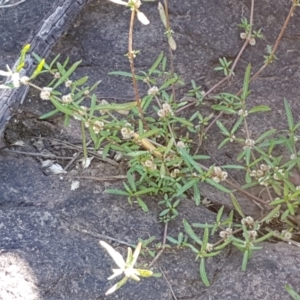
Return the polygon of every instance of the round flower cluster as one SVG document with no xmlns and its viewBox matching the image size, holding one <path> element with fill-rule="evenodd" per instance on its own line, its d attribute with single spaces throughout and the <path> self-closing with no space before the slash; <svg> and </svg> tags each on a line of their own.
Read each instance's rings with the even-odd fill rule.
<svg viewBox="0 0 300 300">
<path fill-rule="evenodd" d="M 49 100 L 51 95 L 52 88 L 48 87 L 43 87 L 43 88 L 40 94 L 40 98 L 43 100 Z"/>
<path fill-rule="evenodd" d="M 104 122 L 100 121 L 96 121 L 94 122 L 92 127 L 95 134 L 98 134 L 102 129 L 103 131 L 104 126 Z"/>
<path fill-rule="evenodd" d="M 142 165 L 148 169 L 152 170 L 156 170 L 157 168 L 156 164 L 153 162 L 153 159 L 149 159 L 147 160 L 143 162 L 142 161 Z"/>
<path fill-rule="evenodd" d="M 213 170 L 213 172 L 211 176 L 212 180 L 218 183 L 222 181 L 225 181 L 228 176 L 228 173 L 224 171 L 221 171 L 223 170 L 219 167 L 215 167 L 214 165 Z"/>
<path fill-rule="evenodd" d="M 75 119 L 80 121 L 82 116 L 84 116 L 87 110 L 87 107 L 83 106 L 80 106 L 80 108 L 74 112 L 73 116 L 74 118 Z"/>
<path fill-rule="evenodd" d="M 124 140 L 125 139 L 131 139 L 129 138 L 133 137 L 134 131 L 132 129 L 132 125 L 130 123 L 126 123 L 124 127 L 121 130 L 121 134 Z"/>
<path fill-rule="evenodd" d="M 173 116 L 174 114 L 171 107 L 168 103 L 165 103 L 162 105 L 162 109 L 158 110 L 157 115 L 158 113 L 158 116 L 162 118 L 170 115 Z"/>
<path fill-rule="evenodd" d="M 61 101 L 63 105 L 65 105 L 69 104 L 73 101 L 72 96 L 73 95 L 70 94 L 62 96 L 62 100 Z"/>
</svg>

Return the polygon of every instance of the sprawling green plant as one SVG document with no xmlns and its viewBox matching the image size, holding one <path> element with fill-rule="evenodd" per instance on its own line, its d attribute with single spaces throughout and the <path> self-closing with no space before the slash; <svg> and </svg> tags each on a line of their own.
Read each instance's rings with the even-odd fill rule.
<svg viewBox="0 0 300 300">
<path fill-rule="evenodd" d="M 58 62 L 59 55 L 49 63 L 37 55 L 32 53 L 39 63 L 36 69 L 30 77 L 20 75 L 31 45 L 26 45 L 21 52 L 18 67 L 14 70 L 0 71 L 0 75 L 7 77 L 8 83 L 0 85 L 0 88 L 17 88 L 21 85 L 28 85 L 40 91 L 40 99 L 53 103 L 54 109 L 40 117 L 44 119 L 59 113 L 63 113 L 66 127 L 72 118 L 78 121 L 82 134 L 83 169 L 88 167 L 91 161 L 87 148 L 87 139 L 92 140 L 95 151 L 101 149 L 104 160 L 112 149 L 128 159 L 127 181 L 123 183 L 124 189 L 107 189 L 107 192 L 127 197 L 130 204 L 137 203 L 145 212 L 149 211 L 144 195 L 156 195 L 162 208 L 159 218 L 165 223 L 165 233 L 163 243 L 151 248 L 151 244 L 155 241 L 154 237 L 141 241 L 135 253 L 129 252 L 126 263 L 110 246 L 103 242 L 101 244 L 115 260 L 120 268 L 117 274 L 125 273 L 124 279 L 113 287 L 110 293 L 125 284 L 128 278 L 152 274 L 133 268 L 142 245 L 151 256 L 160 255 L 165 247 L 175 247 L 166 244 L 166 239 L 177 248 L 187 247 L 192 250 L 200 261 L 200 277 L 206 286 L 211 285 L 205 269 L 206 258 L 219 255 L 224 248 L 231 245 L 237 248 L 243 253 L 242 270 L 246 270 L 247 265 L 255 250 L 262 249 L 258 244 L 270 238 L 292 242 L 292 232 L 298 225 L 295 215 L 300 205 L 300 184 L 293 176 L 293 170 L 300 167 L 300 152 L 297 147 L 299 123 L 295 123 L 289 103 L 284 98 L 287 126 L 285 130 L 270 129 L 257 136 L 252 135 L 248 124 L 249 117 L 253 114 L 268 112 L 270 108 L 265 105 L 251 106 L 247 100 L 251 92 L 250 85 L 265 67 L 277 59 L 275 53 L 282 34 L 273 47 L 267 46 L 267 55 L 263 66 L 251 78 L 251 63 L 246 67 L 243 85 L 238 93 L 221 92 L 212 96 L 215 104 L 211 106 L 212 111 L 204 115 L 199 108 L 204 104 L 207 96 L 218 86 L 233 76 L 239 58 L 248 44 L 255 45 L 255 38 L 262 38 L 261 30 L 253 31 L 253 0 L 250 21 L 244 18 L 239 26 L 243 29 L 241 37 L 245 42 L 234 63 L 223 58 L 219 59 L 221 66 L 215 69 L 224 73 L 225 77 L 206 93 L 193 79 L 186 98 L 181 101 L 176 101 L 175 85 L 183 84 L 182 79 L 174 71 L 172 58 L 168 61 L 166 54 L 161 52 L 148 70 L 136 73 L 133 60 L 140 51 L 133 49 L 132 37 L 135 16 L 146 26 L 150 21 L 140 10 L 141 0 L 111 1 L 129 7 L 131 11 L 129 32 L 128 57 L 131 71 L 112 71 L 110 75 L 127 77 L 132 80 L 135 100 L 121 104 L 99 100 L 94 92 L 100 81 L 91 86 L 87 85 L 88 75 L 78 79 L 73 78 L 73 73 L 81 62 L 76 62 L 70 65 L 68 57 L 63 63 Z M 214 224 L 190 223 L 183 219 L 185 234 L 180 233 L 176 239 L 167 235 L 167 223 L 180 215 L 180 202 L 187 197 L 193 198 L 197 206 L 204 202 L 201 187 L 204 182 L 225 193 L 231 200 L 234 208 L 228 215 L 224 214 L 224 206 L 219 210 Z M 209 139 L 209 130 L 215 122 L 223 139 L 218 148 L 220 149 L 229 143 L 236 143 L 240 148 L 235 164 L 219 166 L 206 163 L 210 156 L 201 154 L 201 147 L 204 140 Z M 263 217 L 256 219 L 245 215 L 235 194 L 238 190 L 263 208 Z M 159 3 L 159 13 L 164 26 L 171 53 L 176 49 L 176 45 L 168 16 L 168 6 L 166 0 L 163 5 Z M 228 172 L 233 169 L 243 174 L 245 183 L 242 187 L 229 179 Z M 38 87 L 33 82 L 35 78 L 44 73 L 50 74 L 53 79 L 44 87 Z M 251 194 L 246 188 L 257 186 L 268 193 L 267 200 Z M 234 115 L 236 122 L 229 128 L 222 123 L 222 116 L 226 114 Z M 137 85 L 138 81 L 144 83 L 149 91 L 141 98 Z M 289 154 L 288 158 L 276 154 L 276 149 L 280 146 L 284 146 Z M 272 228 L 272 223 L 276 219 L 281 225 L 281 233 Z M 181 111 L 193 106 L 188 115 L 183 118 Z M 294 1 L 292 9 L 299 5 L 298 1 Z M 218 240 L 213 242 L 209 239 L 219 236 Z M 281 32 L 283 33 L 286 27 L 286 22 Z"/>
</svg>

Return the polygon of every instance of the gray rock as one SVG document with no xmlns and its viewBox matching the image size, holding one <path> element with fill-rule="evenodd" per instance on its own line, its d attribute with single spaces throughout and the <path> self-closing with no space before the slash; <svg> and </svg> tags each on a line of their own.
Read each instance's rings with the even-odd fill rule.
<svg viewBox="0 0 300 300">
<path fill-rule="evenodd" d="M 160 209 L 157 204 L 158 199 L 146 198 L 150 213 L 144 214 L 136 205 L 130 206 L 126 199 L 105 193 L 106 185 L 85 180 L 77 191 L 70 191 L 70 182 L 57 176 L 45 176 L 35 159 L 0 152 L 0 299 L 49 300 L 106 299 L 104 294 L 112 284 L 106 280 L 115 264 L 99 244 L 99 240 L 104 239 L 125 255 L 127 247 L 108 238 L 117 239 L 129 244 L 136 244 L 138 238 L 156 237 L 158 242 L 162 240 L 164 225 L 157 220 Z M 154 266 L 155 272 L 163 271 L 178 299 L 290 299 L 283 286 L 288 283 L 299 293 L 299 250 L 294 245 L 263 243 L 263 250 L 255 252 L 245 273 L 241 271 L 242 253 L 230 248 L 207 262 L 207 272 L 212 285 L 207 289 L 199 278 L 199 267 L 194 254 L 188 250 L 166 250 Z M 219 57 L 234 58 L 242 44 L 237 26 L 241 17 L 249 17 L 250 2 L 233 0 L 199 2 L 195 0 L 169 2 L 171 23 L 179 49 L 174 54 L 175 69 L 187 84 L 177 92 L 179 96 L 190 88 L 189 82 L 192 78 L 205 88 L 212 86 L 223 77 L 214 71 Z M 128 21 L 130 12 L 123 7 L 107 2 L 94 0 L 73 23 L 72 27 L 53 49 L 49 59 L 62 52 L 62 58 L 69 55 L 72 61 L 82 59 L 82 64 L 76 72 L 76 76 L 89 75 L 91 83 L 103 80 L 97 92 L 98 98 L 115 99 L 123 103 L 134 97 L 129 80 L 106 75 L 113 70 L 129 70 L 128 60 L 124 55 L 127 51 Z M 250 119 L 249 127 L 254 137 L 272 127 L 285 128 L 283 97 L 290 101 L 297 123 L 299 107 L 299 68 L 296 63 L 298 55 L 299 43 L 296 11 L 279 48 L 277 55 L 280 59 L 266 70 L 251 86 L 252 92 L 249 98 L 249 107 L 260 104 L 271 105 L 273 112 L 255 115 Z M 246 50 L 236 70 L 235 81 L 226 85 L 225 91 L 237 91 L 242 85 L 244 69 L 248 62 L 252 62 L 254 71 L 262 64 L 265 45 L 274 43 L 290 7 L 290 2 L 274 4 L 272 0 L 255 3 L 255 29 L 262 27 L 266 38 Z M 15 27 L 6 25 L 4 11 L 0 9 L 0 23 L 3 41 L 0 45 L 0 69 L 14 61 L 31 27 L 37 25 L 51 5 L 50 1 L 44 1 L 42 6 L 36 5 L 36 12 L 13 9 L 7 10 L 16 18 Z M 136 69 L 146 71 L 162 49 L 167 52 L 167 44 L 163 35 L 164 29 L 157 14 L 157 3 L 145 2 L 141 8 L 151 21 L 149 26 L 135 25 L 134 48 L 143 50 L 136 60 Z M 23 112 L 12 119 L 7 131 L 7 138 L 12 135 L 14 122 L 20 120 L 23 127 L 11 139 L 16 140 L 26 132 L 27 120 L 36 120 L 36 125 L 31 125 L 26 136 L 29 143 L 28 132 L 33 132 L 35 136 L 44 135 L 44 124 L 48 129 L 49 135 L 58 136 L 62 133 L 53 132 L 43 123 L 38 122 L 37 117 L 52 108 L 41 101 L 32 90 L 21 108 Z M 139 283 L 131 282 L 107 299 L 173 299 L 167 283 L 163 278 L 144 279 Z M 186 199 L 180 203 L 180 216 L 170 224 L 168 235 L 175 237 L 182 229 L 182 218 L 186 218 L 189 222 L 214 223 L 215 214 L 203 207 L 196 207 L 192 201 Z M 217 147 L 221 140 L 216 127 L 210 131 L 210 136 L 200 153 L 212 154 L 215 163 L 224 164 L 235 163 L 235 157 L 240 149 L 231 145 L 218 152 Z M 202 194 L 218 204 L 230 205 L 229 197 L 203 185 Z M 247 213 L 258 213 L 257 208 L 250 200 L 239 195 L 238 199 Z M 241 173 L 232 173 L 233 179 L 240 183 L 244 183 Z M 73 130 L 64 129 L 71 139 L 81 137 L 78 133 L 72 137 Z M 146 256 L 139 259 L 141 266 L 152 261 Z M 225 116 L 225 120 L 229 125 L 233 121 L 230 116 Z M 113 183 L 113 188 L 120 188 L 120 183 Z M 141 91 L 146 92 L 147 88 L 141 84 Z M 24 20 L 24 26 L 20 26 L 20 19 Z"/>
</svg>

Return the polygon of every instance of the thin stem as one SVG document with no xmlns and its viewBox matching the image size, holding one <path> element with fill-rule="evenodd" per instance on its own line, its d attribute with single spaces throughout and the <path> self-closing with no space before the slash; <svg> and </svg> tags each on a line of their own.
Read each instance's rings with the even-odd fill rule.
<svg viewBox="0 0 300 300">
<path fill-rule="evenodd" d="M 138 89 L 135 72 L 134 62 L 133 43 L 133 28 L 135 16 L 135 10 L 132 10 L 131 15 L 129 31 L 128 46 L 128 54 L 129 60 L 132 76 L 133 87 L 135 95 L 135 99 L 136 99 L 140 117 L 145 125 L 146 124 L 144 118 L 142 109 L 141 105 L 141 101 Z"/>
<path fill-rule="evenodd" d="M 85 126 L 83 121 L 81 121 L 81 126 L 82 136 L 83 150 L 84 160 L 85 164 L 88 156 L 87 153 L 86 137 L 85 130 Z"/>
<path fill-rule="evenodd" d="M 204 94 L 203 99 L 206 97 L 213 91 L 222 84 L 227 81 L 233 76 L 234 72 L 235 69 L 240 58 L 247 46 L 250 40 L 251 36 L 253 23 L 254 7 L 254 0 L 251 0 L 250 22 L 250 26 L 249 33 L 242 47 L 234 61 L 228 75 L 217 83 Z M 218 116 L 213 120 L 207 128 L 204 133 L 206 133 L 210 128 L 223 114 L 223 112 L 220 112 Z M 184 106 L 175 112 L 179 112 L 189 107 L 193 106 L 197 103 L 196 102 L 192 102 Z"/>
<path fill-rule="evenodd" d="M 150 264 L 149 267 L 153 266 L 158 259 L 161 255 L 165 249 L 166 239 L 168 226 L 168 222 L 165 223 L 164 233 L 162 247 L 158 254 L 156 256 Z"/>
</svg>

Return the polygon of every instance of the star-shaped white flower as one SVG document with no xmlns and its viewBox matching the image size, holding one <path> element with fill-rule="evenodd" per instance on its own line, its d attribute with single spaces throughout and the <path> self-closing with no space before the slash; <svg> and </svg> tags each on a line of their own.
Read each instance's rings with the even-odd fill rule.
<svg viewBox="0 0 300 300">
<path fill-rule="evenodd" d="M 18 72 L 13 72 L 8 65 L 6 65 L 7 71 L 4 71 L 0 70 L 0 76 L 8 77 L 9 80 L 12 81 L 14 87 L 16 88 L 20 87 L 20 76 Z M 5 88 L 9 88 L 8 86 L 4 85 L 0 85 L 0 88 L 4 89 Z"/>
<path fill-rule="evenodd" d="M 145 14 L 140 11 L 139 10 L 139 9 L 141 5 L 141 1 L 139 0 L 128 0 L 128 2 L 126 2 L 122 0 L 110 0 L 110 1 L 120 5 L 129 6 L 132 10 L 136 11 L 138 20 L 144 25 L 148 25 L 150 22 L 146 16 L 145 15 Z"/>
<path fill-rule="evenodd" d="M 125 277 L 106 292 L 106 296 L 114 292 L 126 283 L 129 278 L 130 278 L 136 281 L 140 281 L 140 278 L 137 276 L 147 277 L 152 276 L 153 272 L 148 270 L 135 269 L 134 266 L 136 262 L 141 250 L 142 244 L 143 243 L 139 242 L 133 254 L 132 253 L 132 249 L 128 246 L 128 251 L 126 263 L 125 261 L 120 253 L 115 250 L 109 245 L 105 241 L 100 241 L 100 245 L 106 249 L 109 254 L 113 259 L 119 268 L 120 269 L 113 269 L 113 274 L 107 279 L 110 280 L 124 273 Z"/>
</svg>

